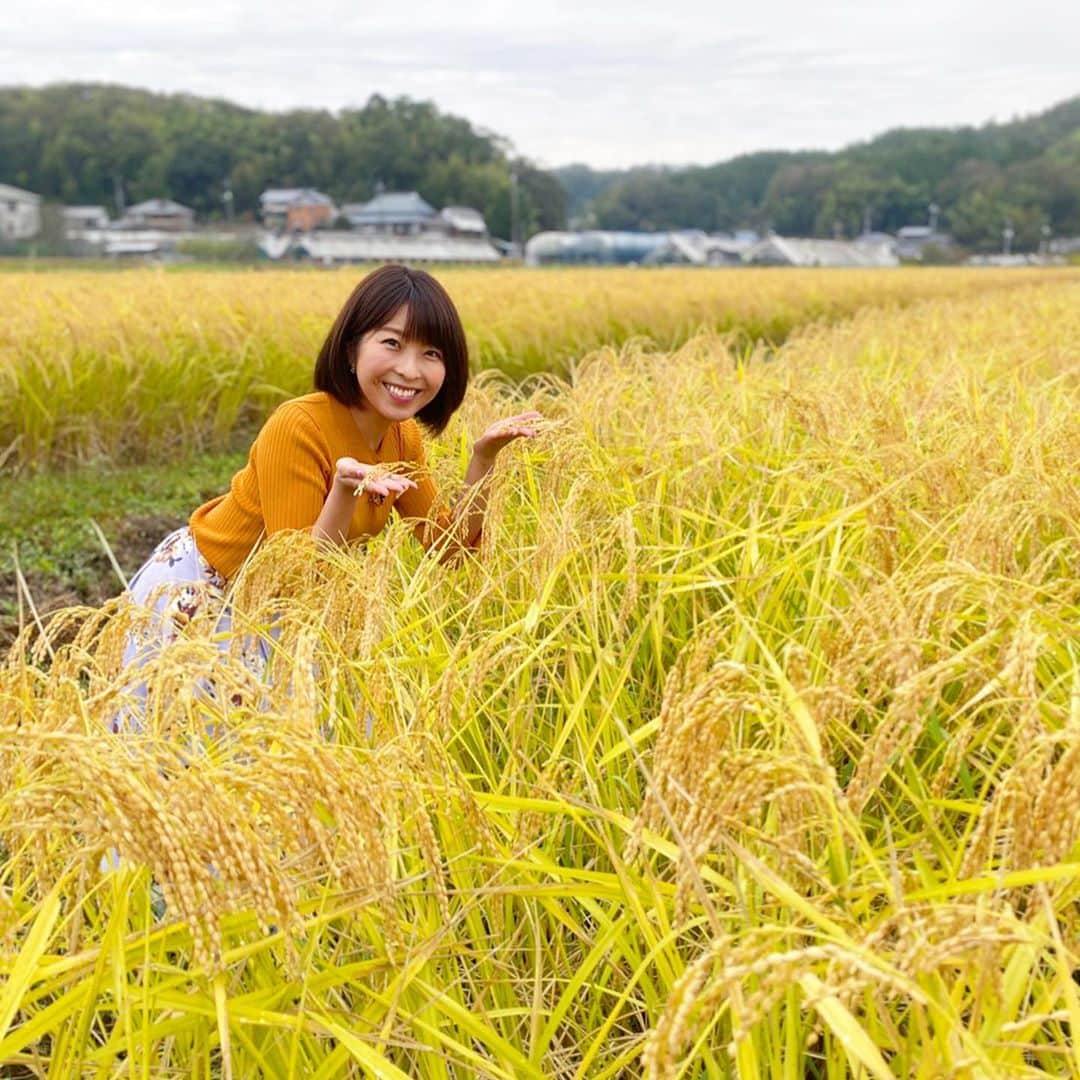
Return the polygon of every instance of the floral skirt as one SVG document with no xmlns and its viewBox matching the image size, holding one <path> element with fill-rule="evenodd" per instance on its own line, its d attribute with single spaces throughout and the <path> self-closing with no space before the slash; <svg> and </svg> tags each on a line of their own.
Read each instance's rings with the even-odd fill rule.
<svg viewBox="0 0 1080 1080">
<path fill-rule="evenodd" d="M 217 613 L 215 632 L 218 648 L 227 653 L 231 648 L 231 613 L 224 599 L 225 579 L 213 569 L 199 551 L 188 527 L 184 526 L 165 537 L 128 584 L 127 595 L 135 603 L 150 609 L 154 616 L 146 629 L 128 636 L 123 655 L 123 668 L 137 670 L 168 646 L 195 615 L 206 608 Z M 145 682 L 136 682 L 127 688 L 132 700 L 109 722 L 113 733 L 141 728 L 147 690 Z M 252 635 L 244 644 L 244 658 L 249 667 L 261 673 L 269 660 L 271 643 Z M 213 690 L 205 679 L 195 679 L 199 689 L 212 698 Z"/>
<path fill-rule="evenodd" d="M 199 551 L 188 527 L 184 526 L 165 537 L 128 584 L 127 594 L 130 600 L 154 612 L 148 628 L 129 634 L 123 654 L 123 669 L 135 672 L 169 645 L 197 613 L 205 611 L 215 616 L 215 641 L 219 650 L 228 654 L 234 649 L 232 613 L 225 599 L 226 580 L 212 568 Z M 246 629 L 238 645 L 241 662 L 261 683 L 267 684 L 270 657 L 280 635 L 280 627 L 273 626 L 258 633 Z M 136 679 L 126 687 L 128 701 L 109 722 L 113 733 L 143 730 L 147 690 L 146 682 Z M 211 680 L 193 672 L 192 683 L 207 701 L 216 701 L 217 694 Z M 365 709 L 365 733 L 369 743 L 373 736 L 374 716 Z M 333 740 L 332 730 L 324 725 L 322 729 L 325 738 Z M 319 666 L 316 662 L 312 672 L 318 678 Z M 234 698 L 232 704 L 244 703 Z"/>
</svg>

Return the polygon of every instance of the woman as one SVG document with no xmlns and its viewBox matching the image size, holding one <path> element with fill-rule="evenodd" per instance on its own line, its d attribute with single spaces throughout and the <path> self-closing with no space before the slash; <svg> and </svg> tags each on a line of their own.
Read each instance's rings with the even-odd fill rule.
<svg viewBox="0 0 1080 1080">
<path fill-rule="evenodd" d="M 435 543 L 444 554 L 476 545 L 481 534 L 485 507 L 483 484 L 501 450 L 515 439 L 532 436 L 539 413 L 523 413 L 493 425 L 476 441 L 465 478 L 466 491 L 453 509 L 437 508 L 437 491 L 427 471 L 420 427 L 438 435 L 463 401 L 468 379 L 467 344 L 458 313 L 442 286 L 424 271 L 389 264 L 373 272 L 356 287 L 337 317 L 316 359 L 313 393 L 282 403 L 266 422 L 253 443 L 246 465 L 233 477 L 229 491 L 196 508 L 187 525 L 166 537 L 128 584 L 131 600 L 154 610 L 156 618 L 149 634 L 128 640 L 124 666 L 140 666 L 208 601 L 216 601 L 263 537 L 288 529 L 307 531 L 321 543 L 334 544 L 376 534 L 384 527 L 392 510 L 416 522 L 414 531 L 426 548 Z M 218 628 L 230 629 L 226 611 Z M 145 685 L 134 691 L 144 697 Z"/>
</svg>

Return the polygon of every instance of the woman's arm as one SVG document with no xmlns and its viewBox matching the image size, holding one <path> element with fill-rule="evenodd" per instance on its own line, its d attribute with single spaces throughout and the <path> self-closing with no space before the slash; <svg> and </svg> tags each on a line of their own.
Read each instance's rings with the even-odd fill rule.
<svg viewBox="0 0 1080 1080">
<path fill-rule="evenodd" d="M 472 544 L 482 531 L 487 505 L 486 481 L 492 471 L 498 453 L 514 439 L 536 435 L 529 422 L 542 418 L 539 412 L 528 412 L 503 420 L 488 428 L 475 444 L 465 478 L 465 490 L 451 511 L 452 531 L 464 546 Z"/>
<path fill-rule="evenodd" d="M 474 453 L 470 461 L 464 480 L 465 487 L 450 510 L 448 530 L 462 546 L 470 546 L 478 539 L 483 527 L 487 504 L 487 486 L 485 482 L 488 478 L 494 465 L 494 459 L 488 460 L 479 457 Z"/>
<path fill-rule="evenodd" d="M 444 509 L 433 517 L 432 508 L 438 501 L 436 488 L 425 467 L 425 456 L 418 431 L 406 429 L 406 453 L 418 468 L 419 483 L 415 489 L 406 492 L 396 501 L 395 508 L 403 517 L 416 521 L 415 533 L 426 549 L 437 545 L 441 550 L 441 561 L 448 561 L 465 549 L 475 545 L 482 530 L 487 506 L 487 482 L 499 451 L 516 438 L 529 437 L 536 434 L 529 422 L 540 418 L 540 413 L 530 412 L 494 424 L 476 441 L 465 478 L 465 489 L 450 510 Z"/>
<path fill-rule="evenodd" d="M 355 500 L 365 491 L 373 495 L 388 497 L 416 487 L 416 483 L 408 477 L 397 474 L 378 474 L 375 466 L 362 463 L 350 457 L 343 457 L 336 461 L 334 480 L 317 520 L 311 528 L 311 534 L 318 540 L 331 543 L 340 543 L 347 539 L 349 527 L 356 504 Z"/>
</svg>

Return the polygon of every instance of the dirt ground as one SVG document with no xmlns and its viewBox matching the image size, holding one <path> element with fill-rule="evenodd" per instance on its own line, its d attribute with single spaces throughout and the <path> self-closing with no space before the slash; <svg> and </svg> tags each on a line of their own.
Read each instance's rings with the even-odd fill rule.
<svg viewBox="0 0 1080 1080">
<path fill-rule="evenodd" d="M 121 588 L 117 574 L 103 549 L 84 556 L 76 572 L 60 565 L 55 572 L 45 573 L 31 569 L 25 571 L 29 592 L 39 616 L 47 623 L 47 616 L 63 608 L 79 605 L 98 605 L 119 594 Z M 163 537 L 184 523 L 184 519 L 168 515 L 130 517 L 109 531 L 109 541 L 115 558 L 128 577 L 132 576 Z M 5 573 L 0 580 L 0 651 L 9 646 L 20 630 L 20 607 L 23 621 L 31 621 L 32 617 L 24 595 L 20 597 L 20 591 L 15 573 Z"/>
</svg>

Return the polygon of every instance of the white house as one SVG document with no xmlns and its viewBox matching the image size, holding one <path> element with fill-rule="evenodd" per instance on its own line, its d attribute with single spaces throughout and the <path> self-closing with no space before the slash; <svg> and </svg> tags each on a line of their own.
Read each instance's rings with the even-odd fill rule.
<svg viewBox="0 0 1080 1080">
<path fill-rule="evenodd" d="M 66 234 L 90 229 L 107 229 L 110 221 L 106 207 L 99 205 L 86 205 L 84 206 L 66 206 L 62 208 L 62 216 Z"/>
<path fill-rule="evenodd" d="M 13 241 L 29 239 L 37 235 L 41 229 L 41 197 L 28 191 L 9 185 L 0 183 L 0 240 Z"/>
<path fill-rule="evenodd" d="M 896 252 L 899 257 L 912 260 L 922 260 L 926 248 L 931 247 L 942 249 L 948 248 L 954 243 L 950 235 L 939 232 L 931 226 L 913 225 L 903 227 L 898 230 L 896 238 Z"/>
<path fill-rule="evenodd" d="M 487 233 L 486 223 L 481 213 L 474 208 L 461 206 L 446 206 L 439 212 L 438 218 L 449 235 L 472 237 L 485 237 Z"/>
</svg>

